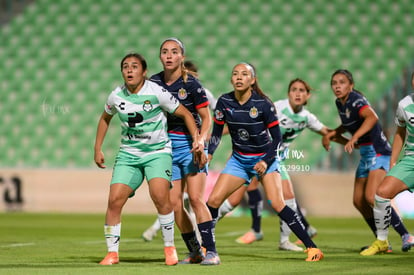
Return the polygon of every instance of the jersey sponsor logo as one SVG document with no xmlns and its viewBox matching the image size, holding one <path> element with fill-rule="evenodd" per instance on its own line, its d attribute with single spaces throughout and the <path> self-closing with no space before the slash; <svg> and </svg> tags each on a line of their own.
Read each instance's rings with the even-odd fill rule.
<svg viewBox="0 0 414 275">
<path fill-rule="evenodd" d="M 258 116 L 258 109 L 256 107 L 252 107 L 249 112 L 249 116 L 252 118 L 257 118 Z"/>
<path fill-rule="evenodd" d="M 181 101 L 182 100 L 186 99 L 188 95 L 185 89 L 184 88 L 180 88 L 182 89 L 179 89 L 178 93 L 178 97 Z"/>
<path fill-rule="evenodd" d="M 137 123 L 141 123 L 143 121 L 143 117 L 140 113 L 136 112 L 132 113 L 128 113 L 128 126 L 131 127 L 135 127 Z"/>
<path fill-rule="evenodd" d="M 125 102 L 121 102 L 118 106 L 120 110 L 125 110 L 125 105 L 126 103 Z"/>
<path fill-rule="evenodd" d="M 153 109 L 153 105 L 152 105 L 150 100 L 145 100 L 143 106 L 143 110 L 147 112 L 151 111 Z"/>
<path fill-rule="evenodd" d="M 241 140 L 246 141 L 249 139 L 249 134 L 247 130 L 243 129 L 238 129 L 238 134 Z"/>
</svg>

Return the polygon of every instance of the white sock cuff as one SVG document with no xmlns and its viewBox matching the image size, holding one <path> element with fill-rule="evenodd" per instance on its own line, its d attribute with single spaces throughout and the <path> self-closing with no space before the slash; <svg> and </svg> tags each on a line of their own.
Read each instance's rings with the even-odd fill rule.
<svg viewBox="0 0 414 275">
<path fill-rule="evenodd" d="M 229 200 L 227 199 L 223 202 L 223 206 L 225 206 L 227 210 L 228 209 L 230 211 L 234 209 L 234 206 L 230 204 Z"/>
<path fill-rule="evenodd" d="M 114 225 L 104 225 L 104 229 L 105 237 L 119 237 L 121 232 L 121 223 Z"/>
<path fill-rule="evenodd" d="M 374 198 L 375 200 L 375 204 L 382 203 L 387 203 L 391 202 L 391 199 L 384 198 L 375 194 Z"/>
<path fill-rule="evenodd" d="M 163 215 L 165 214 L 158 214 L 158 218 L 161 226 L 169 225 L 174 223 L 174 211 L 171 211 L 173 212 Z"/>
<path fill-rule="evenodd" d="M 291 199 L 285 200 L 285 204 L 289 207 L 294 211 L 297 212 L 297 208 L 296 199 L 295 198 Z"/>
</svg>

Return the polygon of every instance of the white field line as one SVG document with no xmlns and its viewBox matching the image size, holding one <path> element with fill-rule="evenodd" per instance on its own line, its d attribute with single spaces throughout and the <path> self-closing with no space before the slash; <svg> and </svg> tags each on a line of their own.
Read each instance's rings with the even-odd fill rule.
<svg viewBox="0 0 414 275">
<path fill-rule="evenodd" d="M 21 247 L 26 246 L 31 246 L 36 244 L 34 243 L 15 243 L 13 244 L 1 245 L 0 247 L 3 248 Z"/>
</svg>

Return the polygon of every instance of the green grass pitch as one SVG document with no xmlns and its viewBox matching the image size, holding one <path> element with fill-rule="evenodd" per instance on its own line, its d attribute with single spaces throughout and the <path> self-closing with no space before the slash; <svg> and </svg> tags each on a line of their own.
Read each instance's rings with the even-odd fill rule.
<svg viewBox="0 0 414 275">
<path fill-rule="evenodd" d="M 362 274 L 414 274 L 414 249 L 406 253 L 401 251 L 401 240 L 394 230 L 390 230 L 390 240 L 393 247 L 393 253 L 368 257 L 359 256 L 360 247 L 370 244 L 374 239 L 362 218 L 324 218 L 308 217 L 309 221 L 318 229 L 318 235 L 314 240 L 326 255 L 322 262 L 305 262 L 306 253 L 279 251 L 277 247 L 279 235 L 279 221 L 276 216 L 263 217 L 264 240 L 248 245 L 237 244 L 234 240 L 250 227 L 250 217 L 227 217 L 220 221 L 216 229 L 217 248 L 223 264 L 216 266 L 184 265 L 164 266 L 163 247 L 160 234 L 151 242 L 144 242 L 140 237 L 143 231 L 153 222 L 155 215 L 124 215 L 122 221 L 122 232 L 120 250 L 120 264 L 111 266 L 101 266 L 97 263 L 106 255 L 106 246 L 103 235 L 104 214 L 41 214 L 19 213 L 1 213 L 0 218 L 0 274 L 170 274 L 227 274 Z M 180 260 L 185 256 L 186 250 L 176 227 L 176 245 Z M 414 220 L 404 220 L 409 231 L 414 230 Z M 291 241 L 297 240 L 292 234 Z"/>
</svg>

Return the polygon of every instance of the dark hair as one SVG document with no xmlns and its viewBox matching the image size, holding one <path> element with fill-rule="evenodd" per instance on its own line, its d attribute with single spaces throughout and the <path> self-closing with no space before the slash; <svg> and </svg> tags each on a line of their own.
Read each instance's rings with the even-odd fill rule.
<svg viewBox="0 0 414 275">
<path fill-rule="evenodd" d="M 256 79 L 255 83 L 252 85 L 252 89 L 258 93 L 258 94 L 264 98 L 269 99 L 267 100 L 271 101 L 270 99 L 263 91 L 260 87 L 258 82 L 257 71 L 255 67 L 250 63 L 244 63 L 250 66 L 253 70 L 252 75 L 253 73 L 253 77 L 257 78 Z"/>
<path fill-rule="evenodd" d="M 133 57 L 137 58 L 140 62 L 143 70 L 144 72 L 147 68 L 147 63 L 145 59 L 141 54 L 137 53 L 130 53 L 123 57 L 120 64 L 121 72 L 122 70 L 124 61 L 128 58 Z"/>
<path fill-rule="evenodd" d="M 353 83 L 354 85 L 354 80 L 351 72 L 345 69 L 339 69 L 337 70 L 332 74 L 331 79 L 331 81 L 333 77 L 338 74 L 342 74 L 345 75 L 352 85 Z"/>
<path fill-rule="evenodd" d="M 188 61 L 186 60 L 183 65 L 184 65 L 184 70 L 185 70 L 187 74 L 191 74 L 192 75 L 196 78 L 199 78 L 198 72 L 198 68 L 196 64 L 193 62 L 189 60 Z"/>
<path fill-rule="evenodd" d="M 198 67 L 194 62 L 190 60 L 186 60 L 184 63 L 185 68 L 189 71 L 197 73 L 198 71 Z"/>
<path fill-rule="evenodd" d="M 307 82 L 299 78 L 294 78 L 296 79 L 291 80 L 288 87 L 288 92 L 289 92 L 291 87 L 295 82 L 299 82 L 303 84 L 304 85 L 306 90 L 308 93 L 312 90 L 313 90 Z"/>
<path fill-rule="evenodd" d="M 351 84 L 355 84 L 352 73 L 348 70 L 344 69 L 338 69 L 332 74 L 331 79 L 331 83 L 333 78 L 333 77 L 338 74 L 342 74 L 345 75 Z M 363 93 L 358 90 L 356 90 L 355 88 L 352 90 L 362 95 L 363 97 Z"/>
<path fill-rule="evenodd" d="M 245 62 L 241 62 L 236 65 L 242 64 L 246 66 L 250 70 L 253 77 L 257 79 L 255 81 L 251 86 L 252 90 L 256 91 L 260 96 L 272 102 L 270 99 L 263 91 L 260 87 L 258 81 L 257 73 L 256 72 L 256 68 L 250 63 Z"/>
<path fill-rule="evenodd" d="M 313 90 L 307 82 L 299 78 L 294 78 L 296 79 L 291 80 L 288 86 L 288 94 L 290 90 L 292 85 L 296 82 L 299 82 L 303 84 L 304 85 L 307 92 L 308 93 L 310 93 L 311 90 Z M 304 101 L 306 102 L 302 105 L 307 105 L 307 101 Z"/>
</svg>

